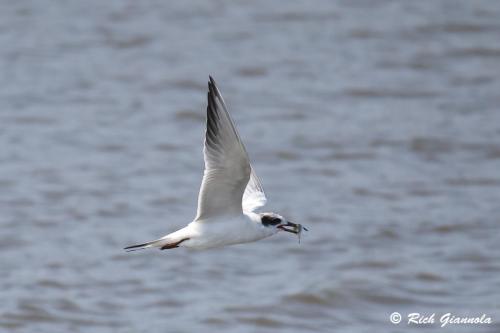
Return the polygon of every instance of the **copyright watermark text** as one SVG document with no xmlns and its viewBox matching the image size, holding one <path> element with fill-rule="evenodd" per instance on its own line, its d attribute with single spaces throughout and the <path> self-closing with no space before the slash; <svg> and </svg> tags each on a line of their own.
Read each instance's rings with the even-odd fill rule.
<svg viewBox="0 0 500 333">
<path fill-rule="evenodd" d="M 398 312 L 393 312 L 389 317 L 391 323 L 395 324 L 420 325 L 424 326 L 429 325 L 438 325 L 442 327 L 454 325 L 487 325 L 492 323 L 492 318 L 485 313 L 474 316 L 463 316 L 450 313 L 437 314 L 435 313 L 424 314 L 415 312 L 404 315 Z"/>
</svg>

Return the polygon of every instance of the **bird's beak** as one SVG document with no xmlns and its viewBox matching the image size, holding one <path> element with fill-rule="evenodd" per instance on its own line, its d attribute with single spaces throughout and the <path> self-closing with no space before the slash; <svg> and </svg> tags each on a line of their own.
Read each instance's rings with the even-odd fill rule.
<svg viewBox="0 0 500 333">
<path fill-rule="evenodd" d="M 292 223 L 294 222 L 287 221 L 287 223 L 278 225 L 277 228 L 281 229 L 282 230 L 296 234 L 300 234 L 302 230 L 308 231 L 308 229 L 304 227 L 300 224 Z"/>
</svg>

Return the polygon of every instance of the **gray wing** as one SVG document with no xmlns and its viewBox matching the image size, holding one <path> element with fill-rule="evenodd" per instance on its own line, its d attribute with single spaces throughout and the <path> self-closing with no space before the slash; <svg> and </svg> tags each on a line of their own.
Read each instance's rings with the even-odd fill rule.
<svg viewBox="0 0 500 333">
<path fill-rule="evenodd" d="M 243 195 L 243 202 L 242 200 L 243 211 L 248 212 L 253 212 L 258 208 L 262 207 L 266 204 L 267 200 L 263 188 L 259 179 L 255 172 L 252 166 L 250 178 Z"/>
<path fill-rule="evenodd" d="M 250 178 L 251 170 L 248 155 L 227 110 L 223 99 L 211 76 L 209 83 L 206 130 L 204 148 L 205 170 L 199 194 L 197 215 L 194 219 L 198 221 L 217 216 L 237 214 L 242 214 L 242 197 Z"/>
</svg>

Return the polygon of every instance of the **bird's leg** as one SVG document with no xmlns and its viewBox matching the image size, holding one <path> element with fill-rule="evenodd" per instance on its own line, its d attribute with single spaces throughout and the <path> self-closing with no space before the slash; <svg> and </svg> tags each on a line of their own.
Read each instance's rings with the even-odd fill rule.
<svg viewBox="0 0 500 333">
<path fill-rule="evenodd" d="M 176 248 L 183 242 L 190 239 L 191 238 L 185 238 L 177 242 L 168 244 L 165 245 L 160 248 L 162 250 Z"/>
</svg>

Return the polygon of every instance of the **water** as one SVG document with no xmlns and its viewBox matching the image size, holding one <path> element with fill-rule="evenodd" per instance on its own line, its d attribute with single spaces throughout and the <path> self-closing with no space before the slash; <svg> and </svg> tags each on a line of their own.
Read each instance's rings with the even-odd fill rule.
<svg viewBox="0 0 500 333">
<path fill-rule="evenodd" d="M 336 1 L 320 2 L 296 1 L 272 5 L 268 1 L 227 3 L 219 1 L 147 2 L 99 1 L 5 1 L 0 4 L 0 167 L 0 331 L 11 332 L 337 332 L 422 332 L 426 327 L 390 324 L 389 316 L 393 311 L 465 315 L 491 315 L 493 325 L 429 327 L 434 332 L 500 332 L 500 204 L 500 5 L 493 1 L 458 1 Z M 269 197 L 268 211 L 276 211 L 310 228 L 300 243 L 285 233 L 261 242 L 202 252 L 182 250 L 124 253 L 123 246 L 152 239 L 183 226 L 193 218 L 203 165 L 201 150 L 208 74 L 217 80 Z"/>
</svg>

